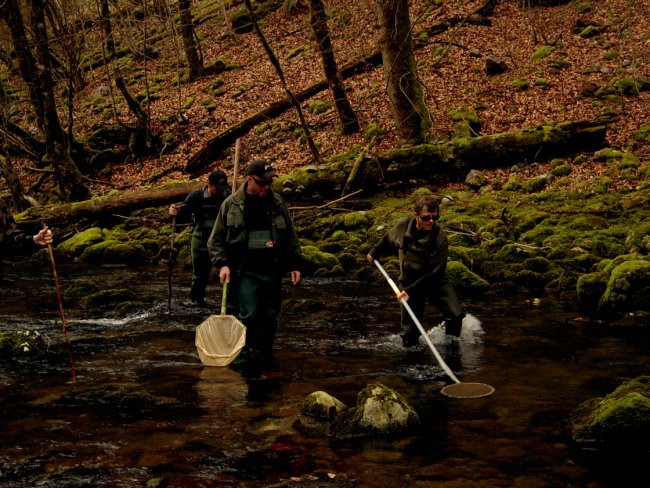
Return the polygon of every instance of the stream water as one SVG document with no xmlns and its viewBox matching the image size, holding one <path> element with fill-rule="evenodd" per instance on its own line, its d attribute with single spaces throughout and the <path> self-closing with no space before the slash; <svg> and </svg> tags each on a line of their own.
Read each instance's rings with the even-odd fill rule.
<svg viewBox="0 0 650 488">
<path fill-rule="evenodd" d="M 218 286 L 209 286 L 211 309 L 193 308 L 186 303 L 188 275 L 175 276 L 171 314 L 167 309 L 167 269 L 87 268 L 67 264 L 58 271 L 63 288 L 84 275 L 109 287 L 119 286 L 160 297 L 151 307 L 122 319 L 88 318 L 88 312 L 75 309 L 66 310 L 78 381 L 72 384 L 69 357 L 60 323 L 51 275 L 34 276 L 8 268 L 8 277 L 16 279 L 14 286 L 1 288 L 0 329 L 38 329 L 50 340 L 50 351 L 44 359 L 0 364 L 1 437 L 0 478 L 1 487 L 161 487 L 264 486 L 284 482 L 282 486 L 589 487 L 643 486 L 649 454 L 603 453 L 574 446 L 567 431 L 571 414 L 582 401 L 609 393 L 624 380 L 648 373 L 650 337 L 640 331 L 582 325 L 551 300 L 516 297 L 467 300 L 464 305 L 471 314 L 458 353 L 452 353 L 439 330 L 431 333 L 440 353 L 462 382 L 485 382 L 497 389 L 492 396 L 476 399 L 452 399 L 439 392 L 449 381 L 426 346 L 404 350 L 398 336 L 399 307 L 386 283 L 378 275 L 373 283 L 314 279 L 286 291 L 285 298 L 316 298 L 325 310 L 317 313 L 283 312 L 273 361 L 260 367 L 242 363 L 223 368 L 202 367 L 194 345 L 194 328 L 217 309 Z M 353 407 L 358 392 L 371 382 L 381 382 L 401 393 L 420 415 L 421 427 L 416 433 L 403 437 L 338 441 L 305 433 L 293 427 L 303 400 L 310 392 L 323 389 Z M 83 403 L 85 391 L 112 388 L 149 393 L 156 402 L 134 405 Z M 431 309 L 425 328 L 435 326 L 435 312 Z"/>
</svg>

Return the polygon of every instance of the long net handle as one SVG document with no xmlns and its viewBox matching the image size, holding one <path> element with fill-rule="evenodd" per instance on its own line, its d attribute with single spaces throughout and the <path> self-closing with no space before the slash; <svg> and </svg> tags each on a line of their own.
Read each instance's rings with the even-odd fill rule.
<svg viewBox="0 0 650 488">
<path fill-rule="evenodd" d="M 456 383 L 461 383 L 444 361 L 434 346 L 425 330 L 404 298 L 399 301 L 407 311 L 420 332 L 422 336 L 434 355 L 439 364 L 448 376 Z M 374 263 L 385 278 L 397 296 L 401 293 L 397 286 L 378 261 L 374 259 Z"/>
<path fill-rule="evenodd" d="M 224 281 L 223 286 L 222 296 L 221 305 L 221 309 L 220 311 L 221 315 L 226 315 L 226 307 L 227 295 L 228 283 Z"/>
</svg>

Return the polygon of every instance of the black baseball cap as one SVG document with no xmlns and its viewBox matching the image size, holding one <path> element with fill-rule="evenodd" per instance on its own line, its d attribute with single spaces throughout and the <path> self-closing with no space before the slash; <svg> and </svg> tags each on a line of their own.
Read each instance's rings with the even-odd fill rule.
<svg viewBox="0 0 650 488">
<path fill-rule="evenodd" d="M 210 173 L 208 180 L 211 185 L 220 190 L 226 190 L 230 188 L 228 182 L 226 173 L 222 171 L 218 170 Z"/>
<path fill-rule="evenodd" d="M 277 176 L 277 174 L 274 168 L 271 164 L 264 160 L 256 160 L 249 165 L 247 169 L 247 176 L 256 176 L 262 179 L 267 180 Z"/>
</svg>

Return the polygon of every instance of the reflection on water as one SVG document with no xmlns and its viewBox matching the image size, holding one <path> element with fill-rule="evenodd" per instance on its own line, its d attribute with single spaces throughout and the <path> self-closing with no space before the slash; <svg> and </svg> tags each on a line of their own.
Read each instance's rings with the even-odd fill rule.
<svg viewBox="0 0 650 488">
<path fill-rule="evenodd" d="M 290 298 L 320 298 L 327 307 L 318 313 L 283 313 L 273 360 L 262 364 L 234 363 L 227 368 L 202 367 L 194 346 L 194 328 L 217 309 L 218 287 L 210 287 L 210 309 L 196 309 L 186 303 L 187 287 L 175 286 L 172 314 L 167 313 L 166 268 L 146 271 L 98 270 L 99 279 L 161 297 L 152 306 L 124 318 L 90 317 L 88 312 L 71 307 L 67 312 L 79 381 L 72 386 L 64 339 L 57 321 L 56 303 L 47 279 L 18 279 L 15 289 L 1 297 L 1 329 L 38 329 L 50 339 L 50 353 L 43 359 L 0 365 L 0 392 L 3 414 L 0 448 L 0 485 L 4 487 L 60 486 L 137 487 L 146 486 L 263 486 L 307 474 L 329 473 L 335 481 L 350 477 L 360 486 L 479 486 L 600 487 L 633 485 L 643 466 L 637 458 L 603 459 L 599 453 L 583 451 L 572 445 L 566 431 L 571 413 L 582 401 L 611 392 L 622 380 L 646 373 L 649 358 L 648 337 L 637 330 L 627 334 L 573 325 L 569 315 L 549 300 L 538 303 L 470 300 L 464 304 L 473 314 L 466 317 L 460 342 L 451 344 L 431 310 L 423 322 L 435 347 L 461 381 L 490 383 L 497 391 L 490 397 L 466 400 L 444 397 L 439 390 L 450 382 L 423 340 L 416 348 L 403 349 L 399 335 L 399 306 L 378 277 L 376 284 L 308 279 L 301 288 L 286 290 Z M 324 389 L 352 407 L 360 390 L 370 382 L 381 382 L 400 392 L 419 412 L 423 425 L 414 437 L 337 442 L 299 433 L 292 427 L 307 394 Z M 88 272 L 69 265 L 59 273 L 71 283 L 76 273 Z"/>
</svg>

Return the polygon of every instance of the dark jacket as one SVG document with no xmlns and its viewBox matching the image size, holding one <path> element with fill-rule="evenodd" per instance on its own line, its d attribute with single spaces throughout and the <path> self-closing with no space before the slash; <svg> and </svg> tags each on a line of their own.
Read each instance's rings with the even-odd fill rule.
<svg viewBox="0 0 650 488">
<path fill-rule="evenodd" d="M 208 241 L 208 248 L 213 265 L 218 269 L 224 266 L 230 267 L 232 271 L 238 271 L 243 261 L 244 255 L 247 249 L 247 229 L 245 220 L 246 182 L 233 194 L 226 199 L 222 205 L 218 215 L 211 235 Z M 271 226 L 271 236 L 274 244 L 273 249 L 273 258 L 278 269 L 283 272 L 301 269 L 302 259 L 299 241 L 285 203 L 279 195 L 271 191 L 268 197 L 269 207 L 267 212 Z"/>
<path fill-rule="evenodd" d="M 225 198 L 230 195 L 229 189 L 222 195 L 216 196 L 211 194 L 207 185 L 202 188 L 191 192 L 182 203 L 179 208 L 177 216 L 180 221 L 188 220 L 192 216 L 195 228 L 200 226 L 204 220 L 209 220 L 214 221 Z"/>
<path fill-rule="evenodd" d="M 12 215 L 6 207 L 0 207 L 0 258 L 6 255 L 13 254 L 24 254 L 36 250 L 39 246 L 33 241 L 33 237 L 25 235 L 17 231 L 17 225 Z"/>
<path fill-rule="evenodd" d="M 418 238 L 413 235 L 416 228 L 416 221 L 414 217 L 403 217 L 384 236 L 370 252 L 374 259 L 378 259 L 382 256 L 397 253 L 400 260 L 400 273 L 399 280 L 403 290 L 408 293 L 418 287 L 423 286 L 430 280 L 441 282 L 445 277 L 448 255 L 448 241 L 445 232 L 436 224 L 430 232 Z"/>
</svg>

